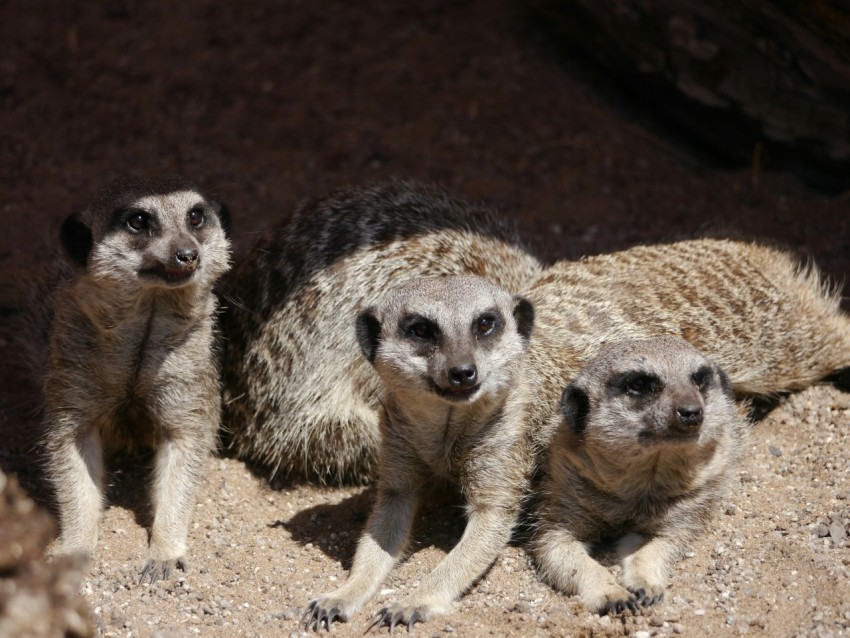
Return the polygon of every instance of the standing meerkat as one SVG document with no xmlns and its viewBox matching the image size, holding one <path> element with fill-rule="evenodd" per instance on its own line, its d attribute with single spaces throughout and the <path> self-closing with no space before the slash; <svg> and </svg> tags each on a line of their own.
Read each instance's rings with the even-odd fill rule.
<svg viewBox="0 0 850 638">
<path fill-rule="evenodd" d="M 415 624 L 449 612 L 452 604 L 496 558 L 509 539 L 530 479 L 531 459 L 522 417 L 523 360 L 533 323 L 533 309 L 527 301 L 477 276 L 459 276 L 413 281 L 387 294 L 379 304 L 358 315 L 356 334 L 366 359 L 372 363 L 384 385 L 381 418 L 381 447 L 376 503 L 357 548 L 348 580 L 340 588 L 311 601 L 304 616 L 305 627 L 317 630 L 338 620 L 347 621 L 372 596 L 405 549 L 422 492 L 436 480 L 456 484 L 466 500 L 467 526 L 459 542 L 408 598 L 378 611 L 374 625 Z"/>
<path fill-rule="evenodd" d="M 728 484 L 745 439 L 746 428 L 725 373 L 684 340 L 674 337 L 662 337 L 644 341 L 623 341 L 605 348 L 593 358 L 564 390 L 561 401 L 562 421 L 548 447 L 545 478 L 541 488 L 538 528 L 531 547 L 543 579 L 562 591 L 577 594 L 592 612 L 605 613 L 651 605 L 662 598 L 671 565 L 703 529 Z M 592 547 L 613 542 L 622 561 L 622 585 L 590 555 Z"/>
<path fill-rule="evenodd" d="M 300 206 L 288 222 L 270 232 L 229 275 L 225 286 L 229 303 L 221 322 L 225 338 L 223 426 L 227 446 L 236 457 L 262 468 L 274 480 L 310 479 L 322 483 L 365 482 L 373 478 L 379 445 L 378 409 L 379 381 L 373 369 L 361 355 L 350 324 L 351 318 L 385 291 L 416 278 L 467 273 L 485 277 L 513 293 L 521 292 L 540 271 L 539 262 L 522 248 L 513 229 L 486 208 L 454 200 L 437 188 L 404 182 L 390 182 L 335 193 Z"/>
<path fill-rule="evenodd" d="M 150 495 L 153 520 L 149 535 L 149 555 L 139 580 L 167 578 L 174 565 L 184 566 L 188 528 L 204 463 L 213 447 L 220 422 L 220 397 L 214 327 L 217 302 L 212 287 L 231 264 L 226 211 L 187 182 L 176 178 L 150 179 L 129 178 L 110 185 L 84 212 L 70 216 L 62 225 L 61 238 L 72 266 L 55 288 L 44 387 L 45 442 L 48 455 L 48 474 L 55 492 L 60 522 L 59 553 L 92 553 L 97 543 L 99 515 L 102 507 L 105 456 L 121 449 L 140 447 L 153 448 L 155 457 Z"/>
</svg>

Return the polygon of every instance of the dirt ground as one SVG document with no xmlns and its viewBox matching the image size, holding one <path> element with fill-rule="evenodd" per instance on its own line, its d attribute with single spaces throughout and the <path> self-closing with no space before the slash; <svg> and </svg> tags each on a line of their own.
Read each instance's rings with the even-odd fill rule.
<svg viewBox="0 0 850 638">
<path fill-rule="evenodd" d="M 767 157 L 759 170 L 716 167 L 623 92 L 543 33 L 522 3 L 504 0 L 344 1 L 243 2 L 122 0 L 0 0 L 0 293 L 9 277 L 24 275 L 54 254 L 59 223 L 101 184 L 124 172 L 177 172 L 193 178 L 225 201 L 232 211 L 237 255 L 272 221 L 285 216 L 300 198 L 390 175 L 436 181 L 464 197 L 486 200 L 517 221 L 533 248 L 547 259 L 572 257 L 644 243 L 707 234 L 757 238 L 784 245 L 813 258 L 832 277 L 850 281 L 850 200 L 810 191 L 791 176 L 770 173 Z M 600 618 L 536 581 L 523 549 L 512 546 L 448 617 L 413 628 L 417 635 L 564 635 L 809 636 L 850 635 L 850 396 L 822 386 L 791 397 L 756 426 L 733 491 L 711 528 L 677 567 L 666 600 L 642 615 Z M 372 497 L 369 489 L 322 489 L 301 485 L 273 492 L 236 461 L 213 458 L 196 511 L 185 578 L 151 588 L 134 584 L 144 556 L 145 532 L 125 506 L 113 505 L 103 516 L 100 545 L 81 587 L 100 636 L 299 636 L 298 618 L 309 596 L 333 588 L 344 576 Z M 13 364 L 16 346 L 6 335 L 0 348 L 0 468 L 16 474 L 37 500 L 45 501 L 36 443 L 38 429 L 24 410 L 31 391 Z M 426 511 L 411 555 L 354 623 L 334 627 L 335 635 L 363 635 L 369 613 L 413 586 L 463 531 L 457 508 L 446 506 Z M 1 294 L 0 334 L 7 333 L 15 314 Z"/>
</svg>

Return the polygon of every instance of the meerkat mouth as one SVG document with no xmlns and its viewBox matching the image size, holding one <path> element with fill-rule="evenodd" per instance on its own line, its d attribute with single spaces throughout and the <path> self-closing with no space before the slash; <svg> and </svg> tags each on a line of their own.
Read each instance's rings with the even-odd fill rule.
<svg viewBox="0 0 850 638">
<path fill-rule="evenodd" d="M 192 278 L 197 269 L 188 269 L 170 268 L 162 264 L 158 264 L 154 266 L 140 270 L 139 275 L 142 279 L 153 280 L 166 283 L 167 285 L 177 287 L 186 283 Z"/>
<path fill-rule="evenodd" d="M 458 402 L 467 400 L 474 396 L 482 386 L 479 384 L 470 387 L 452 388 L 444 388 L 432 380 L 429 380 L 432 389 L 436 394 L 442 398 Z"/>
</svg>

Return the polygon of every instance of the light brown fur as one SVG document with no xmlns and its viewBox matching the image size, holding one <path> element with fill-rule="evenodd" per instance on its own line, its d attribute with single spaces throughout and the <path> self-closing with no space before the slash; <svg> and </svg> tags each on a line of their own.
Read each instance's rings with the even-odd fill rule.
<svg viewBox="0 0 850 638">
<path fill-rule="evenodd" d="M 539 310 L 543 353 L 549 348 L 558 355 L 533 361 L 537 396 L 531 417 L 544 446 L 562 387 L 605 342 L 667 334 L 684 337 L 725 367 L 739 395 L 768 395 L 799 389 L 850 366 L 850 321 L 814 266 L 803 267 L 787 253 L 755 244 L 721 240 L 698 240 L 635 248 L 617 253 L 557 263 L 541 272 L 538 262 L 519 247 L 514 237 L 489 211 L 450 199 L 438 189 L 392 182 L 360 190 L 343 191 L 301 207 L 291 220 L 259 243 L 234 274 L 228 286 L 231 303 L 223 324 L 229 344 L 224 361 L 224 423 L 230 451 L 278 480 L 305 478 L 321 482 L 364 482 L 374 475 L 379 444 L 377 377 L 358 353 L 346 321 L 380 292 L 415 277 L 467 273 L 483 275 L 512 292 L 524 292 Z"/>
<path fill-rule="evenodd" d="M 223 364 L 225 437 L 232 454 L 260 468 L 276 482 L 309 478 L 322 483 L 365 482 L 372 478 L 376 469 L 379 440 L 378 411 L 379 381 L 375 372 L 359 352 L 351 322 L 358 312 L 387 290 L 417 278 L 467 273 L 482 276 L 516 294 L 541 272 L 538 262 L 521 248 L 513 230 L 486 208 L 452 199 L 437 188 L 402 182 L 393 182 L 342 191 L 300 206 L 291 219 L 269 233 L 234 270 L 227 282 L 228 307 L 222 321 L 227 345 Z"/>
<path fill-rule="evenodd" d="M 644 341 L 624 341 L 605 348 L 583 368 L 563 393 L 560 412 L 562 420 L 546 452 L 546 475 L 540 495 L 539 526 L 532 548 L 543 578 L 563 592 L 577 594 L 593 612 L 604 613 L 651 605 L 662 597 L 670 568 L 677 557 L 706 526 L 713 509 L 724 492 L 745 442 L 746 425 L 735 403 L 728 376 L 685 341 L 674 337 L 662 337 Z M 622 586 L 591 555 L 591 550 L 601 543 L 614 544 L 623 563 Z"/>
<path fill-rule="evenodd" d="M 378 612 L 376 625 L 413 624 L 450 611 L 452 602 L 486 570 L 508 541 L 530 481 L 531 456 L 522 421 L 523 360 L 534 314 L 528 302 L 478 277 L 460 276 L 415 281 L 390 292 L 375 308 L 364 311 L 358 318 L 358 335 L 362 349 L 382 379 L 381 448 L 376 503 L 357 548 L 349 578 L 341 588 L 312 600 L 305 615 L 306 626 L 317 630 L 338 620 L 348 620 L 374 593 L 405 549 L 418 504 L 426 487 L 438 480 L 457 485 L 466 502 L 468 521 L 462 539 L 409 597 Z"/>
<path fill-rule="evenodd" d="M 154 180 L 126 179 L 104 190 L 89 208 L 65 221 L 62 239 L 73 265 L 53 291 L 49 346 L 44 383 L 44 414 L 49 477 L 54 487 L 60 519 L 59 553 L 92 553 L 97 543 L 99 514 L 102 506 L 104 466 L 108 454 L 124 449 L 151 448 L 156 452 L 150 495 L 153 513 L 148 561 L 141 576 L 152 581 L 168 576 L 171 568 L 184 562 L 188 527 L 203 466 L 213 446 L 220 421 L 220 399 L 214 336 L 215 282 L 230 266 L 230 245 L 224 230 L 225 211 L 182 180 L 168 178 Z"/>
</svg>

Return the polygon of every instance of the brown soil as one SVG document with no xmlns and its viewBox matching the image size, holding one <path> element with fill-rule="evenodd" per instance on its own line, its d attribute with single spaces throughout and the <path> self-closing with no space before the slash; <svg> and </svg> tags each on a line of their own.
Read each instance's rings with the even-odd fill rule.
<svg viewBox="0 0 850 638">
<path fill-rule="evenodd" d="M 488 200 L 518 222 L 534 248 L 549 259 L 620 249 L 629 245 L 706 234 L 754 237 L 788 246 L 815 259 L 830 275 L 850 280 L 850 213 L 846 196 L 829 198 L 807 189 L 791 177 L 757 170 L 721 171 L 681 141 L 638 102 L 544 36 L 522 4 L 502 0 L 398 2 L 246 2 L 111 0 L 107 2 L 3 0 L 0 4 L 0 200 L 4 232 L 0 238 L 0 269 L 5 277 L 24 274 L 53 255 L 60 220 L 118 172 L 177 172 L 193 178 L 227 202 L 233 214 L 235 246 L 241 254 L 263 227 L 290 211 L 297 200 L 345 185 L 392 175 L 434 180 L 465 197 Z M 665 602 L 639 616 L 600 618 L 536 581 L 523 549 L 511 547 L 449 617 L 413 628 L 420 635 L 768 635 L 850 635 L 850 500 L 850 396 L 819 387 L 793 397 L 758 424 L 734 491 L 711 529 L 677 568 Z M 311 594 L 328 590 L 343 578 L 372 496 L 368 489 L 325 490 L 304 486 L 272 492 L 234 460 L 211 460 L 192 533 L 186 578 L 149 589 L 134 584 L 144 556 L 145 533 L 128 509 L 114 505 L 103 516 L 101 543 L 82 588 L 102 636 L 297 636 L 299 611 Z M 19 353 L 6 336 L 0 343 L 0 467 L 16 474 L 37 499 L 47 501 L 38 466 L 37 429 L 24 409 L 32 391 L 9 362 Z M 412 554 L 355 622 L 334 628 L 337 635 L 362 635 L 369 613 L 406 590 L 451 546 L 463 527 L 454 507 L 428 512 Z M 13 312 L 0 316 L 0 329 L 8 332 Z"/>
</svg>

